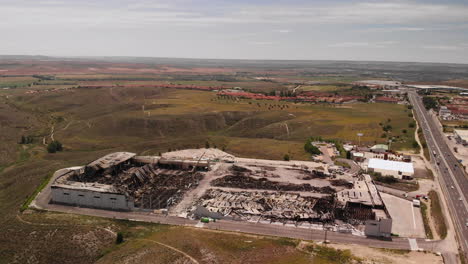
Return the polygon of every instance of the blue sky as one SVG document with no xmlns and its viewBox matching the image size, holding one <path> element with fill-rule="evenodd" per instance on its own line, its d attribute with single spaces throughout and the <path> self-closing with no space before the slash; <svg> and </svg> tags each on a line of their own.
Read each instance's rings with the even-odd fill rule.
<svg viewBox="0 0 468 264">
<path fill-rule="evenodd" d="M 468 63 L 468 2 L 459 0 L 433 1 L 408 1 L 402 0 L 378 1 L 340 0 L 318 1 L 292 0 L 275 1 L 257 0 L 193 0 L 154 1 L 134 0 L 104 0 L 98 1 L 80 0 L 50 0 L 46 1 L 0 0 L 0 54 L 17 54 L 63 56 L 138 56 L 204 58 L 330 60 L 370 60 Z"/>
</svg>

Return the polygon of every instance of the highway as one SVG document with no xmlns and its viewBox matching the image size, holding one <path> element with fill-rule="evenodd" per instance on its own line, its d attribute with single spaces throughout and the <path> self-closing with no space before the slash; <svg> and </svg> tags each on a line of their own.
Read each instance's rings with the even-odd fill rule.
<svg viewBox="0 0 468 264">
<path fill-rule="evenodd" d="M 468 259 L 468 229 L 467 225 L 468 219 L 468 205 L 467 201 L 468 195 L 468 182 L 464 170 L 444 140 L 445 135 L 440 130 L 438 126 L 426 110 L 419 95 L 414 91 L 410 91 L 408 94 L 410 101 L 413 106 L 426 139 L 431 157 L 431 161 L 441 177 L 439 179 L 442 191 L 447 199 L 451 216 L 453 220 L 460 247 L 466 259 Z"/>
</svg>

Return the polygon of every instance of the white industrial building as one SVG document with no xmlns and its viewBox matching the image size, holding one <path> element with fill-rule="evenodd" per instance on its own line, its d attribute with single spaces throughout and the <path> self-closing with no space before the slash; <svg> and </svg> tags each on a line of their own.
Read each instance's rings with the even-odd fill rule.
<svg viewBox="0 0 468 264">
<path fill-rule="evenodd" d="M 454 130 L 454 135 L 457 142 L 457 143 L 461 144 L 465 145 L 464 146 L 468 144 L 468 130 Z"/>
<path fill-rule="evenodd" d="M 412 163 L 396 161 L 386 160 L 373 158 L 369 159 L 368 168 L 368 172 L 376 172 L 380 173 L 384 176 L 392 176 L 399 179 L 412 179 L 414 175 L 414 168 Z"/>
</svg>

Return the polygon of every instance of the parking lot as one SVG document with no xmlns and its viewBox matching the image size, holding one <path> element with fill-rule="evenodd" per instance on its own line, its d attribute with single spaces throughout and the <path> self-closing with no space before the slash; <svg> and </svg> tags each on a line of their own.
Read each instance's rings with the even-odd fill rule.
<svg viewBox="0 0 468 264">
<path fill-rule="evenodd" d="M 390 214 L 393 220 L 392 233 L 397 234 L 401 236 L 417 238 L 424 238 L 425 235 L 422 217 L 421 213 L 420 208 L 414 207 L 411 201 L 406 200 L 386 193 L 381 193 L 382 199 L 383 199 Z"/>
</svg>

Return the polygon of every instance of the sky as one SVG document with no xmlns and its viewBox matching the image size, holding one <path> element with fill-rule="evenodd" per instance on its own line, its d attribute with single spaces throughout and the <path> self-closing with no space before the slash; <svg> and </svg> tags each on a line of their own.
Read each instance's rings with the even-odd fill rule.
<svg viewBox="0 0 468 264">
<path fill-rule="evenodd" d="M 317 0 L 191 0 L 154 1 L 138 0 L 47 0 L 0 0 L 0 55 L 90 56 L 117 56 L 246 59 L 328 60 L 399 61 L 468 63 L 468 0 L 413 1 L 399 0 Z"/>
</svg>

